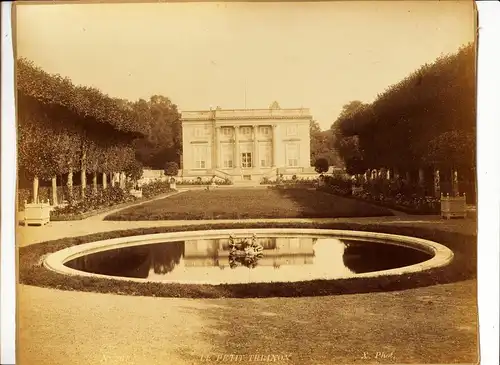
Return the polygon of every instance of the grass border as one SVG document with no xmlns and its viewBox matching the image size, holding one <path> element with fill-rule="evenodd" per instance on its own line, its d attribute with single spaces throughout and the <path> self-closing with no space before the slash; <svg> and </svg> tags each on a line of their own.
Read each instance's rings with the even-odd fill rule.
<svg viewBox="0 0 500 365">
<path fill-rule="evenodd" d="M 108 293 L 137 296 L 198 298 L 251 298 L 319 296 L 392 291 L 449 283 L 476 278 L 477 235 L 443 231 L 435 228 L 404 226 L 393 226 L 381 224 L 343 223 L 251 223 L 239 222 L 237 223 L 222 223 L 167 227 L 144 228 L 96 233 L 84 236 L 54 240 L 22 247 L 19 248 L 19 283 L 28 285 L 72 291 Z M 380 277 L 354 278 L 331 280 L 316 280 L 299 282 L 281 283 L 225 284 L 214 285 L 157 283 L 125 281 L 102 278 L 64 275 L 46 269 L 42 263 L 46 255 L 65 248 L 103 239 L 159 233 L 216 229 L 243 229 L 246 228 L 308 228 L 354 230 L 404 235 L 435 241 L 451 249 L 454 253 L 454 259 L 449 265 L 407 275 L 395 275 Z"/>
</svg>

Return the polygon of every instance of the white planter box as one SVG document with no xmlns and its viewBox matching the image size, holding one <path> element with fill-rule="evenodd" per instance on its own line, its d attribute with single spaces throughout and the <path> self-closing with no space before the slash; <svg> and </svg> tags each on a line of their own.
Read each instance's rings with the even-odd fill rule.
<svg viewBox="0 0 500 365">
<path fill-rule="evenodd" d="M 352 185 L 351 191 L 354 196 L 359 194 L 363 192 L 364 191 L 363 187 L 353 186 Z"/>
<path fill-rule="evenodd" d="M 25 204 L 24 217 L 24 225 L 32 224 L 43 225 L 49 223 L 50 219 L 50 215 L 51 207 L 49 203 L 32 203 L 30 204 Z"/>
<path fill-rule="evenodd" d="M 138 190 L 132 189 L 131 191 L 130 189 L 130 194 L 137 198 L 142 198 L 142 190 Z"/>
<path fill-rule="evenodd" d="M 464 196 L 454 197 L 445 196 L 441 196 L 441 217 L 446 219 L 455 218 L 465 218 L 467 214 L 466 202 L 466 198 L 464 194 Z"/>
</svg>

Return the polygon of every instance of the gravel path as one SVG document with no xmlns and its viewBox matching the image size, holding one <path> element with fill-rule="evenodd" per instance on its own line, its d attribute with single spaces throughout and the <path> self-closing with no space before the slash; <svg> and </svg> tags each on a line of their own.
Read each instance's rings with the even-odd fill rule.
<svg viewBox="0 0 500 365">
<path fill-rule="evenodd" d="M 17 244 L 20 247 L 32 244 L 67 237 L 75 237 L 94 233 L 139 228 L 158 227 L 184 225 L 194 225 L 214 223 L 228 223 L 235 222 L 235 220 L 214 220 L 178 221 L 174 220 L 160 221 L 112 221 L 94 220 L 89 218 L 85 220 L 53 222 L 41 227 L 35 226 L 19 226 L 16 233 Z M 471 219 L 459 220 L 444 220 L 437 216 L 415 216 L 405 215 L 407 216 L 367 218 L 325 218 L 303 219 L 251 219 L 239 220 L 236 222 L 264 222 L 268 223 L 285 222 L 310 222 L 323 223 L 344 222 L 372 224 L 375 223 L 406 226 L 410 225 L 427 226 L 438 226 L 443 230 L 467 233 L 476 232 L 476 221 Z"/>
<path fill-rule="evenodd" d="M 60 291 L 21 285 L 19 292 L 19 320 L 18 363 L 22 365 L 83 365 L 96 364 L 119 365 L 210 364 L 235 362 L 215 361 L 217 354 L 234 354 L 247 356 L 243 364 L 250 364 L 249 356 L 253 354 L 268 355 L 292 355 L 288 361 L 277 361 L 281 364 L 340 364 L 371 363 L 361 359 L 364 351 L 372 357 L 378 352 L 392 353 L 394 357 L 376 360 L 376 363 L 474 363 L 477 345 L 476 332 L 477 325 L 474 299 L 475 281 L 469 281 L 399 292 L 304 298 L 232 299 L 201 300 L 142 297 Z M 201 361 L 201 357 L 212 354 L 212 362 Z"/>
</svg>

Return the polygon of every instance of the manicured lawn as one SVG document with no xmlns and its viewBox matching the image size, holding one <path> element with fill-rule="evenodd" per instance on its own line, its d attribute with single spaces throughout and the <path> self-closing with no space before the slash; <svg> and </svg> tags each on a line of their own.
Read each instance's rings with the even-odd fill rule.
<svg viewBox="0 0 500 365">
<path fill-rule="evenodd" d="M 226 189 L 207 191 L 203 190 L 189 191 L 139 206 L 129 208 L 107 216 L 104 220 L 187 220 L 220 219 L 271 218 L 324 218 L 388 216 L 394 215 L 389 209 L 350 199 L 345 198 L 314 190 L 298 189 L 262 189 Z"/>
</svg>

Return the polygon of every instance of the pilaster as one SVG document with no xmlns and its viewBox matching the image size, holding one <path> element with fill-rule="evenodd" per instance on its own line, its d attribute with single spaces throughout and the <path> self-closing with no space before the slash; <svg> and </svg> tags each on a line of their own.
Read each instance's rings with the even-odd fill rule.
<svg viewBox="0 0 500 365">
<path fill-rule="evenodd" d="M 239 148 L 240 150 L 239 141 L 239 126 L 234 126 L 234 154 L 235 152 L 234 161 L 234 166 L 237 168 L 241 167 L 240 166 L 240 153 Z"/>
<path fill-rule="evenodd" d="M 272 126 L 272 166 L 273 168 L 277 166 L 277 126 L 278 125 L 274 124 Z"/>
<path fill-rule="evenodd" d="M 258 125 L 253 125 L 253 133 L 254 147 L 254 151 L 252 165 L 253 168 L 259 168 L 259 154 L 258 135 Z"/>
<path fill-rule="evenodd" d="M 215 136 L 214 137 L 214 147 L 213 145 L 214 153 L 214 165 L 217 169 L 220 168 L 220 152 L 219 148 L 220 142 L 220 126 L 216 126 L 214 132 Z"/>
</svg>

